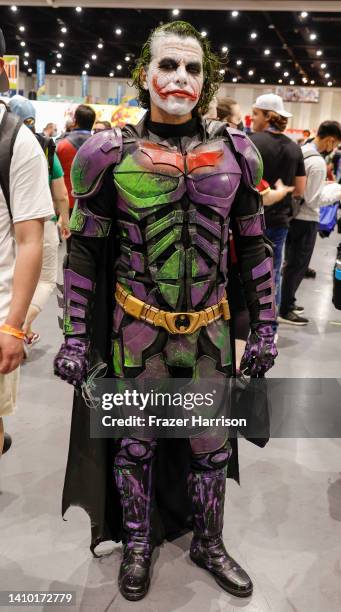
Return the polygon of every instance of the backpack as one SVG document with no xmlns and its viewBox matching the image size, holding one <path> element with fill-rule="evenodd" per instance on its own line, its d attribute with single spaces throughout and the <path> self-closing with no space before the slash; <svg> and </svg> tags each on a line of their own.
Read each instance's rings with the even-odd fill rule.
<svg viewBox="0 0 341 612">
<path fill-rule="evenodd" d="M 293 197 L 292 200 L 292 217 L 290 218 L 294 218 L 299 214 L 301 207 L 301 206 L 304 202 L 304 198 L 302 197 Z M 321 157 L 320 153 L 316 152 L 308 151 L 304 151 L 303 154 L 304 161 L 309 158 L 312 157 L 317 157 L 317 156 Z"/>
<path fill-rule="evenodd" d="M 15 141 L 20 128 L 23 123 L 21 119 L 9 111 L 6 107 L 0 127 L 0 185 L 2 189 L 8 210 L 11 221 L 13 217 L 10 206 L 10 167 Z M 35 134 L 36 137 L 44 152 L 48 165 L 49 176 L 52 176 L 54 157 L 56 146 L 52 138 L 39 134 Z"/>
</svg>

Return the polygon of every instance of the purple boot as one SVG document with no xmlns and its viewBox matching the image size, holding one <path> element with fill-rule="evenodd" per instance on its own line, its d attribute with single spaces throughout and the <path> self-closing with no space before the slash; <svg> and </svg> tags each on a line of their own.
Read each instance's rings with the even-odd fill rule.
<svg viewBox="0 0 341 612">
<path fill-rule="evenodd" d="M 137 601 L 143 598 L 149 589 L 150 579 L 149 575 L 152 552 L 153 552 L 150 529 L 152 473 L 152 464 L 156 441 L 141 441 L 129 438 L 120 440 L 120 448 L 115 457 L 114 470 L 116 483 L 120 494 L 123 514 L 123 528 L 124 532 L 123 549 L 123 558 L 120 569 L 118 583 L 121 594 L 128 600 Z"/>
<path fill-rule="evenodd" d="M 224 590 L 237 597 L 247 597 L 252 594 L 253 586 L 251 579 L 238 563 L 228 555 L 222 539 L 226 478 L 226 468 L 210 469 L 205 471 L 192 471 L 189 480 L 189 487 L 193 508 L 193 537 L 190 550 L 190 557 L 198 566 L 207 570 L 213 575 L 216 581 Z"/>
</svg>

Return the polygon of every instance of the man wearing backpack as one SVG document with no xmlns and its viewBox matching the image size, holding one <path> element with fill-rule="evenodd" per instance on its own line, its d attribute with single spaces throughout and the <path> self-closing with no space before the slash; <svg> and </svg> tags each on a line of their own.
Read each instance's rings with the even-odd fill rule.
<svg viewBox="0 0 341 612">
<path fill-rule="evenodd" d="M 341 125 L 336 121 L 325 121 L 319 126 L 316 138 L 302 146 L 307 181 L 302 202 L 299 211 L 291 222 L 286 244 L 286 264 L 283 270 L 281 300 L 278 322 L 299 326 L 308 324 L 309 320 L 302 316 L 304 309 L 295 305 L 295 294 L 308 268 L 315 244 L 319 225 L 320 207 L 330 205 L 341 199 L 341 186 L 336 183 L 326 183 L 327 169 L 323 154 L 331 153 L 341 141 Z"/>
<path fill-rule="evenodd" d="M 24 354 L 24 333 L 22 328 L 39 276 L 41 266 L 44 219 L 49 217 L 54 213 L 48 184 L 47 165 L 42 149 L 33 134 L 1 104 L 0 109 L 0 292 L 0 455 L 2 454 L 4 443 L 3 417 L 12 413 L 15 409 L 18 380 L 18 369 Z M 6 91 L 10 88 L 4 68 L 5 39 L 0 28 L 0 91 Z M 9 447 L 9 437 L 5 449 Z"/>
</svg>

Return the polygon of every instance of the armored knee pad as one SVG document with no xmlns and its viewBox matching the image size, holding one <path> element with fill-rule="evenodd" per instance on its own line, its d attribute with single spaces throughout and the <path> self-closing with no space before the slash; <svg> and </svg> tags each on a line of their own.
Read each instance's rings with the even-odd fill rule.
<svg viewBox="0 0 341 612">
<path fill-rule="evenodd" d="M 156 440 L 139 440 L 132 438 L 123 438 L 118 442 L 119 448 L 114 460 L 115 467 L 127 467 L 149 462 L 153 459 L 156 445 Z"/>
<path fill-rule="evenodd" d="M 230 442 L 227 439 L 221 448 L 204 453 L 192 453 L 191 463 L 191 467 L 193 471 L 197 472 L 218 470 L 226 467 L 232 453 Z"/>
</svg>

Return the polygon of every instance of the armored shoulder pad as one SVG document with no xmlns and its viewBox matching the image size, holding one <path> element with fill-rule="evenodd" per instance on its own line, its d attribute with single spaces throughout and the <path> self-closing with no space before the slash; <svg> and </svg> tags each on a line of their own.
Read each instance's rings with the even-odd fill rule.
<svg viewBox="0 0 341 612">
<path fill-rule="evenodd" d="M 240 131 L 239 130 L 227 127 L 226 129 L 229 139 L 236 154 L 243 174 L 244 181 L 248 186 L 255 187 L 259 184 L 263 176 L 263 160 L 257 148 L 247 135 Z"/>
<path fill-rule="evenodd" d="M 101 186 L 104 174 L 108 167 L 119 162 L 122 155 L 122 133 L 120 129 L 115 128 L 111 130 L 104 130 L 90 137 L 80 148 L 72 163 L 71 172 L 71 178 L 74 198 L 88 198 L 94 196 L 99 190 Z"/>
</svg>

